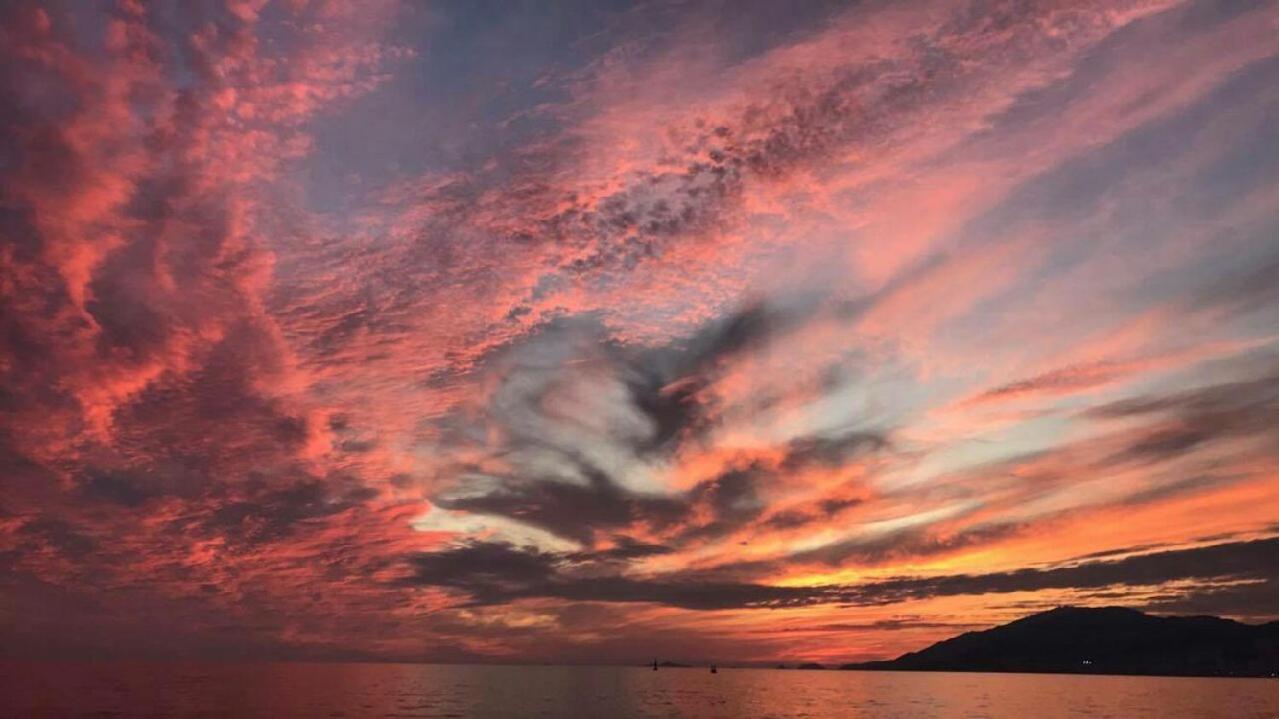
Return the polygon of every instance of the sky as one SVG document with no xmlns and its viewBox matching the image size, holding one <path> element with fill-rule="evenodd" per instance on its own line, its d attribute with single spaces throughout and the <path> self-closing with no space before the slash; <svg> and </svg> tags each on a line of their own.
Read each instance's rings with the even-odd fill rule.
<svg viewBox="0 0 1279 719">
<path fill-rule="evenodd" d="M 1059 605 L 1122 605 L 1162 614 L 1208 613 L 1254 622 L 1279 619 L 1279 2 L 1232 0 L 454 2 L 204 0 L 144 3 L 14 0 L 0 12 L 0 479 L 0 656 L 19 658 L 171 658 L 583 663 L 845 661 L 883 658 Z"/>
</svg>

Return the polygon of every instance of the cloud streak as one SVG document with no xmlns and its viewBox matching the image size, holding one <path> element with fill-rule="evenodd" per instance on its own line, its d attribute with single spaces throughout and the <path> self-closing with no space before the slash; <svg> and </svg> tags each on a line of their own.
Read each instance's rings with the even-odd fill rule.
<svg viewBox="0 0 1279 719">
<path fill-rule="evenodd" d="M 1250 599 L 1273 596 L 1278 579 L 1273 571 L 1279 540 L 1270 538 L 1135 555 L 1112 561 L 1096 561 L 1050 568 L 1028 568 L 1005 572 L 895 578 L 855 585 L 781 586 L 717 581 L 691 573 L 639 578 L 604 572 L 570 557 L 494 543 L 479 543 L 410 558 L 410 583 L 447 587 L 464 592 L 477 604 L 501 603 L 532 597 L 615 603 L 656 603 L 692 610 L 790 607 L 823 604 L 850 606 L 885 604 L 936 597 L 1058 590 L 1080 591 L 1116 587 L 1155 587 L 1191 579 L 1209 587 L 1158 598 L 1156 605 L 1186 604 L 1225 596 L 1242 602 L 1225 611 L 1234 613 Z M 1224 591 L 1210 585 L 1211 581 L 1245 583 L 1244 590 L 1235 585 Z"/>
</svg>

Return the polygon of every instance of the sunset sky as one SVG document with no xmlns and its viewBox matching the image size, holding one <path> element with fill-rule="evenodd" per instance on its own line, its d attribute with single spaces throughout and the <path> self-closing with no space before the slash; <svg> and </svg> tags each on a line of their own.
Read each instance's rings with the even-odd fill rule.
<svg viewBox="0 0 1279 719">
<path fill-rule="evenodd" d="M 1255 622 L 1279 618 L 1279 2 L 1236 0 L 741 2 L 441 2 L 212 0 L 152 3 L 15 0 L 0 13 L 0 264 L 0 656 L 28 658 L 239 658 L 517 662 L 840 661 L 883 658 L 1061 604 L 1123 605 L 1158 613 L 1211 613 Z"/>
</svg>

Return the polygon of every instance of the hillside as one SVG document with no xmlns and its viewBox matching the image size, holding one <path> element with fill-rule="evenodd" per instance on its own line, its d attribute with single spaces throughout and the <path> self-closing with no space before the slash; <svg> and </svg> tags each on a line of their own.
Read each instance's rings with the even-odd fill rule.
<svg viewBox="0 0 1279 719">
<path fill-rule="evenodd" d="M 865 670 L 1021 672 L 1195 676 L 1272 676 L 1279 672 L 1279 621 L 1256 626 L 1210 616 L 1156 616 L 1120 607 L 1094 608 L 1063 607 L 1031 616 L 984 631 L 966 633 L 892 660 L 843 665 L 842 669 Z"/>
</svg>

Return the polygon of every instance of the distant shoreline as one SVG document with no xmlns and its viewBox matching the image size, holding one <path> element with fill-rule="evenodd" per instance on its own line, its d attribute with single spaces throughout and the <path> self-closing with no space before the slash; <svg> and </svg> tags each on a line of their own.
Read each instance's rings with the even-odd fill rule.
<svg viewBox="0 0 1279 719">
<path fill-rule="evenodd" d="M 163 659 L 42 659 L 0 658 L 0 667 L 39 666 L 103 666 L 126 665 L 182 667 L 233 666 L 383 666 L 518 669 L 622 669 L 651 671 L 651 665 L 634 664 L 538 663 L 519 662 L 505 663 L 439 662 L 396 660 L 252 660 L 196 659 L 173 660 Z M 924 669 L 880 668 L 852 666 L 824 666 L 820 669 L 788 666 L 733 664 L 716 664 L 720 672 L 750 671 L 819 672 L 832 674 L 847 673 L 938 674 L 990 674 L 1133 678 L 1194 679 L 1279 679 L 1269 675 L 1176 674 L 1118 673 L 1059 671 L 965 669 Z M 683 664 L 679 666 L 662 666 L 661 671 L 683 671 L 707 672 L 711 664 Z"/>
<path fill-rule="evenodd" d="M 968 632 L 891 660 L 844 664 L 841 671 L 882 671 L 1047 674 L 1091 676 L 1137 676 L 1201 678 L 1275 678 L 1279 673 L 1279 622 L 1253 625 L 1211 616 L 1156 616 L 1121 607 L 1084 608 L 1060 607 L 980 632 Z"/>
</svg>

